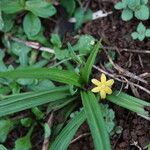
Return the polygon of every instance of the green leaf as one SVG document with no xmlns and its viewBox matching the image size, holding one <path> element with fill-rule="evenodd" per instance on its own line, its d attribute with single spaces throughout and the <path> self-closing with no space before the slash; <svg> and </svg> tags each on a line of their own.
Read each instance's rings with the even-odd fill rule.
<svg viewBox="0 0 150 150">
<path fill-rule="evenodd" d="M 134 40 L 138 39 L 138 35 L 139 36 L 137 32 L 133 32 L 131 35 Z"/>
<path fill-rule="evenodd" d="M 82 125 L 85 120 L 85 114 L 83 110 L 77 114 L 62 130 L 58 136 L 57 136 L 55 140 L 50 146 L 49 150 L 67 150 L 68 147 L 71 141 L 79 127 Z"/>
<path fill-rule="evenodd" d="M 95 42 L 95 40 L 92 36 L 88 35 L 81 35 L 76 45 L 75 44 L 73 48 L 76 52 L 77 50 L 81 53 L 79 54 L 86 54 L 90 52 Z"/>
<path fill-rule="evenodd" d="M 142 0 L 128 0 L 127 3 L 128 1 L 128 6 L 131 10 L 136 11 L 138 8 L 139 10 L 140 5 L 140 1 Z"/>
<path fill-rule="evenodd" d="M 37 35 L 40 31 L 41 29 L 41 22 L 39 18 L 33 14 L 32 13 L 28 13 L 25 17 L 23 21 L 23 25 L 24 31 L 26 34 L 26 35 L 30 37 L 33 36 Z"/>
<path fill-rule="evenodd" d="M 3 60 L 5 56 L 4 50 L 3 52 L 0 48 L 0 71 L 2 71 L 2 72 L 7 70 L 7 68 Z"/>
<path fill-rule="evenodd" d="M 92 92 L 86 92 L 82 91 L 81 94 L 82 101 L 84 108 L 84 109 L 88 123 L 89 126 L 91 131 L 94 142 L 95 148 L 97 150 L 110 150 L 111 148 L 109 137 L 106 127 L 106 125 L 104 121 L 102 111 L 99 106 L 99 104 L 95 96 Z"/>
<path fill-rule="evenodd" d="M 18 94 L 14 95 L 6 96 L 0 100 L 0 117 L 10 114 L 14 113 L 34 107 L 45 104 L 50 102 L 54 102 L 61 99 L 65 98 L 70 95 L 69 88 L 67 87 L 58 87 L 51 90 L 45 91 L 30 92 Z"/>
<path fill-rule="evenodd" d="M 74 13 L 76 5 L 75 0 L 68 0 L 70 1 L 66 0 L 62 0 L 60 1 L 63 7 L 65 8 L 69 15 L 70 16 Z"/>
<path fill-rule="evenodd" d="M 139 34 L 138 37 L 139 40 L 142 41 L 145 39 L 145 34 Z"/>
<path fill-rule="evenodd" d="M 31 128 L 28 132 L 26 136 L 25 134 L 25 136 L 20 138 L 15 141 L 15 146 L 14 150 L 27 150 L 31 149 L 32 145 L 30 138 L 33 130 L 33 127 L 31 127 Z"/>
<path fill-rule="evenodd" d="M 91 73 L 92 67 L 95 61 L 95 59 L 99 50 L 100 46 L 100 42 L 98 42 L 94 47 L 89 57 L 88 58 L 88 59 L 81 73 L 81 75 L 86 84 L 89 82 L 89 78 Z"/>
<path fill-rule="evenodd" d="M 12 129 L 13 128 L 13 124 L 11 120 L 7 120 L 1 119 L 0 122 L 0 143 L 6 142 L 5 141 L 7 138 L 7 136 Z"/>
<path fill-rule="evenodd" d="M 54 32 L 51 36 L 51 40 L 50 40 L 53 45 L 58 48 L 61 48 L 62 47 L 62 43 L 59 35 L 58 34 L 54 34 Z"/>
<path fill-rule="evenodd" d="M 114 7 L 115 7 L 115 9 L 119 10 L 125 8 L 126 8 L 126 7 L 125 3 L 121 2 L 117 2 L 119 3 L 116 3 Z"/>
<path fill-rule="evenodd" d="M 106 127 L 109 134 L 111 134 L 113 131 L 115 127 L 115 120 L 114 122 L 115 116 L 115 112 L 111 109 L 110 109 L 108 104 L 103 105 L 105 104 L 101 105 L 100 104 L 102 112 L 104 120 L 105 120 Z"/>
<path fill-rule="evenodd" d="M 75 97 L 69 97 L 62 99 L 58 101 L 56 101 L 54 102 L 49 104 L 48 106 L 48 110 L 49 112 L 53 110 L 55 110 L 55 111 L 60 109 L 69 104 L 76 100 L 77 100 L 78 97 L 74 96 Z M 74 106 L 75 106 L 75 105 L 74 104 Z"/>
<path fill-rule="evenodd" d="M 73 61 L 74 61 L 79 65 L 81 65 L 83 63 L 80 57 L 75 53 L 73 48 L 70 43 L 66 44 L 68 45 L 68 50 L 71 57 Z"/>
<path fill-rule="evenodd" d="M 143 23 L 141 22 L 140 22 L 137 27 L 137 32 L 140 34 L 145 34 L 146 30 L 146 29 Z"/>
<path fill-rule="evenodd" d="M 0 29 L 1 31 L 4 27 L 4 21 L 3 20 L 1 10 L 0 13 Z"/>
<path fill-rule="evenodd" d="M 6 150 L 8 149 L 1 144 L 0 145 L 0 150 Z"/>
<path fill-rule="evenodd" d="M 121 16 L 122 20 L 127 21 L 131 20 L 133 18 L 133 14 L 132 10 L 131 10 L 127 8 L 128 9 L 124 9 L 122 12 Z"/>
<path fill-rule="evenodd" d="M 2 14 L 3 22 L 4 25 L 2 29 L 0 29 L 1 31 L 6 32 L 10 31 L 13 26 L 14 22 L 15 15 L 9 14 L 3 14 L 5 13 Z M 2 23 L 1 20 L 0 22 Z"/>
<path fill-rule="evenodd" d="M 27 66 L 28 62 L 28 54 L 31 50 L 31 48 L 21 43 L 13 42 L 11 45 L 11 50 L 15 55 L 19 57 L 19 61 L 21 66 Z"/>
<path fill-rule="evenodd" d="M 107 99 L 113 103 L 114 103 L 131 111 L 132 111 L 145 118 L 149 118 L 150 120 L 149 116 L 149 112 L 144 109 L 147 105 L 149 108 L 150 104 L 150 103 L 144 101 L 140 99 L 130 96 L 129 95 L 122 92 L 116 91 L 114 91 L 112 95 L 108 95 L 107 98 Z"/>
<path fill-rule="evenodd" d="M 54 15 L 56 13 L 56 9 L 55 8 L 51 3 L 47 2 L 44 0 L 27 0 L 25 4 L 25 9 L 30 11 L 37 16 L 44 18 L 47 18 Z"/>
<path fill-rule="evenodd" d="M 49 90 L 54 88 L 55 86 L 52 81 L 48 80 L 41 80 L 43 81 L 39 81 L 37 84 L 37 82 L 34 84 L 28 85 L 28 89 L 31 89 L 33 91 L 43 91 L 41 90 L 45 91 L 43 90 Z"/>
<path fill-rule="evenodd" d="M 149 17 L 149 7 L 148 6 L 142 5 L 139 10 L 135 11 L 135 17 L 140 20 L 147 20 Z"/>
<path fill-rule="evenodd" d="M 148 144 L 148 150 L 150 150 L 150 144 Z"/>
<path fill-rule="evenodd" d="M 24 118 L 23 117 L 20 121 L 22 125 L 22 126 L 26 127 L 30 127 L 32 123 L 32 119 L 28 117 Z"/>
<path fill-rule="evenodd" d="M 70 71 L 62 70 L 54 68 L 27 68 L 25 69 L 17 69 L 13 71 L 1 72 L 0 73 L 0 78 L 10 78 L 14 79 L 19 78 L 24 78 L 41 79 L 48 79 L 59 82 L 68 84 L 75 85 L 79 87 L 82 87 L 82 84 L 80 80 L 80 76 L 75 73 L 76 72 Z"/>
<path fill-rule="evenodd" d="M 36 117 L 38 120 L 43 119 L 44 115 L 44 114 L 38 107 L 34 107 L 33 109 L 32 107 L 32 112 Z"/>
<path fill-rule="evenodd" d="M 150 29 L 147 29 L 145 35 L 146 37 L 150 37 Z"/>
<path fill-rule="evenodd" d="M 55 55 L 58 60 L 62 60 L 68 57 L 69 55 L 69 53 L 67 49 L 64 49 L 62 50 L 56 47 L 54 47 Z"/>
<path fill-rule="evenodd" d="M 22 0 L 1 0 L 1 6 L 0 7 L 2 11 L 8 14 L 11 14 L 16 13 L 20 11 L 24 10 L 24 0 L 20 1 Z"/>
<path fill-rule="evenodd" d="M 48 124 L 49 123 L 45 123 L 44 126 L 44 139 L 48 138 L 49 136 L 50 138 L 51 133 L 51 129 Z"/>
<path fill-rule="evenodd" d="M 75 28 L 76 29 L 80 28 L 82 24 L 92 19 L 92 11 L 88 9 L 89 10 L 84 11 L 82 8 L 78 8 L 75 12 L 75 17 L 76 21 Z"/>
</svg>

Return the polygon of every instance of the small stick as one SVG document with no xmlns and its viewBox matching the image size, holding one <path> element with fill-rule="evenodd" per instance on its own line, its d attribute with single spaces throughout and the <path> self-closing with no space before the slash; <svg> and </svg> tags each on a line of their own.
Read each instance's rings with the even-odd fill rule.
<svg viewBox="0 0 150 150">
<path fill-rule="evenodd" d="M 22 43 L 29 47 L 34 48 L 32 49 L 36 49 L 42 51 L 48 52 L 54 54 L 55 54 L 55 51 L 53 49 L 46 47 L 41 46 L 38 42 L 26 41 L 22 40 L 18 38 L 14 37 L 11 36 L 10 39 L 19 43 Z"/>
<path fill-rule="evenodd" d="M 70 144 L 72 144 L 76 142 L 82 138 L 83 138 L 90 135 L 90 133 L 85 133 L 78 136 L 78 137 L 73 140 L 72 140 Z"/>
<path fill-rule="evenodd" d="M 143 49 L 139 50 L 138 49 L 136 50 L 124 48 L 113 47 L 107 46 L 102 46 L 102 48 L 109 50 L 117 50 L 118 49 L 122 51 L 133 53 L 139 53 L 150 54 L 150 50 L 141 50 Z"/>
<path fill-rule="evenodd" d="M 136 75 L 126 70 L 113 62 L 113 61 L 106 50 L 104 49 L 105 52 L 110 62 L 116 70 L 118 70 L 119 73 L 124 75 L 125 76 L 129 77 L 142 82 L 146 84 L 147 84 L 147 81 Z"/>
</svg>

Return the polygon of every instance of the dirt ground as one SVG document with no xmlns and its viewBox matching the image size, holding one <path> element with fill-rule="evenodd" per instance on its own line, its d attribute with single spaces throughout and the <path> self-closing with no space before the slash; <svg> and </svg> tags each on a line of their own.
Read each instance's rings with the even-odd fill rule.
<svg viewBox="0 0 150 150">
<path fill-rule="evenodd" d="M 119 52 L 116 59 L 114 60 L 116 64 L 129 71 L 137 75 L 147 72 L 150 72 L 150 55 L 145 54 L 141 53 L 134 53 L 126 52 L 122 51 L 123 48 L 137 50 L 145 50 L 150 49 L 150 40 L 145 40 L 142 42 L 135 41 L 132 39 L 130 34 L 134 31 L 139 21 L 134 19 L 134 20 L 127 22 L 122 21 L 120 18 L 120 11 L 114 10 L 113 6 L 115 1 L 107 0 L 100 1 L 92 0 L 90 6 L 93 11 L 100 10 L 107 11 L 113 11 L 112 14 L 104 18 L 99 19 L 85 23 L 82 29 L 77 33 L 82 34 L 88 34 L 93 36 L 98 39 L 102 38 L 105 46 L 113 47 L 117 47 Z M 110 104 L 111 108 L 115 111 L 117 125 L 121 126 L 123 129 L 122 133 L 116 136 L 111 137 L 112 150 L 138 150 L 142 150 L 146 149 L 146 147 L 150 142 L 150 123 L 146 120 L 137 115 L 126 110 L 118 106 L 113 106 L 115 105 Z M 88 134 L 84 137 L 69 145 L 69 150 L 94 150 L 94 148 L 91 136 Z M 45 36 L 49 36 L 52 31 L 56 28 L 55 23 L 57 24 L 62 21 L 61 17 L 59 15 L 48 21 L 43 20 L 43 23 L 46 28 Z M 39 127 L 35 133 L 32 138 L 34 145 L 33 150 L 41 150 L 43 140 L 41 139 L 43 132 Z M 17 131 L 12 131 L 6 142 L 8 147 L 12 147 L 16 137 L 20 136 L 26 132 L 21 130 L 23 129 L 18 128 Z M 67 41 L 68 34 L 70 39 L 72 29 L 72 25 L 68 24 L 66 21 L 61 24 L 63 26 L 67 24 L 67 26 L 61 34 L 67 38 L 63 41 Z M 75 137 L 76 137 L 82 134 L 89 133 L 88 125 L 85 122 L 80 128 L 77 133 Z M 146 93 L 140 90 L 138 90 L 139 97 L 143 99 L 150 102 L 150 96 Z M 134 95 L 130 88 L 126 89 L 121 89 L 128 93 Z M 150 84 L 145 85 L 146 84 L 140 84 L 144 87 L 150 90 Z M 150 83 L 150 77 L 146 78 L 147 83 Z M 149 21 L 143 23 L 150 27 Z M 100 63 L 104 63 L 102 59 Z M 118 89 L 121 88 L 119 84 Z M 116 70 L 113 71 L 116 72 Z"/>
</svg>

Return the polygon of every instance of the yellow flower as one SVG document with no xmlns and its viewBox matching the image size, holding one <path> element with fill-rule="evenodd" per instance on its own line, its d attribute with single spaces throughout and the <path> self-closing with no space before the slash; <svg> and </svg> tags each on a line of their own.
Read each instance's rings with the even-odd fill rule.
<svg viewBox="0 0 150 150">
<path fill-rule="evenodd" d="M 91 81 L 95 86 L 96 84 L 96 87 L 92 89 L 92 93 L 93 91 L 95 93 L 100 92 L 100 95 L 102 99 L 105 99 L 106 98 L 106 94 L 112 94 L 111 86 L 114 84 L 114 80 L 112 79 L 111 79 L 107 81 L 106 82 L 106 77 L 104 73 L 103 75 L 102 73 L 101 78 L 100 80 L 102 81 L 98 81 L 97 79 L 92 79 Z"/>
</svg>

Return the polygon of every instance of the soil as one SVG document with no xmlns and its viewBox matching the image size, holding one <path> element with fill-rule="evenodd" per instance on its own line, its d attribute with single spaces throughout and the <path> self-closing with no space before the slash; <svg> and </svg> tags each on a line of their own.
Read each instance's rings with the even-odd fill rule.
<svg viewBox="0 0 150 150">
<path fill-rule="evenodd" d="M 120 54 L 116 59 L 115 63 L 133 73 L 138 75 L 146 72 L 150 72 L 150 56 L 146 54 L 141 54 L 125 52 L 122 51 L 122 48 L 137 50 L 150 49 L 150 40 L 145 40 L 142 42 L 135 41 L 132 39 L 130 34 L 135 30 L 138 23 L 138 21 L 134 19 L 134 20 L 127 22 L 122 21 L 120 18 L 120 11 L 117 11 L 113 8 L 115 0 L 104 0 L 100 1 L 92 0 L 90 6 L 93 11 L 100 10 L 107 11 L 113 11 L 113 13 L 107 17 L 87 22 L 79 32 L 79 34 L 88 34 L 93 36 L 98 39 L 103 38 L 103 44 L 107 46 L 117 47 Z M 126 110 L 118 106 L 115 106 L 111 104 L 110 105 L 115 112 L 117 125 L 122 127 L 123 129 L 122 133 L 118 135 L 114 135 L 111 139 L 112 149 L 115 150 L 137 150 L 141 148 L 141 150 L 147 149 L 145 148 L 150 142 L 150 123 L 146 120 L 137 115 Z M 69 146 L 68 150 L 94 150 L 92 138 L 89 134 L 88 135 L 80 139 L 73 143 Z M 33 150 L 40 150 L 43 142 L 42 138 L 43 132 L 40 127 L 36 129 L 35 133 L 32 138 L 35 146 L 34 146 Z M 11 135 L 5 143 L 9 143 L 8 147 L 13 147 L 15 139 L 26 132 L 19 128 L 13 130 Z M 45 35 L 48 37 L 53 30 L 55 25 L 54 20 L 50 20 L 48 21 L 43 21 L 43 25 L 45 25 L 46 29 Z M 88 126 L 85 122 L 79 129 L 75 137 L 75 138 L 82 134 L 88 133 L 90 132 Z M 143 99 L 150 102 L 150 96 L 146 93 L 138 89 L 139 96 Z M 63 31 L 62 36 L 65 34 L 67 35 L 65 41 L 73 39 L 74 38 L 70 37 L 71 33 L 70 34 L 67 29 L 64 34 Z M 147 85 L 141 84 L 144 87 L 150 90 L 150 84 Z M 72 30 L 72 24 L 67 24 L 70 32 Z M 145 22 L 146 27 L 150 27 L 149 21 Z M 131 89 L 127 89 L 126 91 L 132 94 Z M 139 60 L 139 56 L 142 59 L 142 65 Z M 150 83 L 150 77 L 145 79 Z M 66 21 L 62 26 L 66 25 Z M 68 34 L 70 35 L 68 39 Z"/>
</svg>

